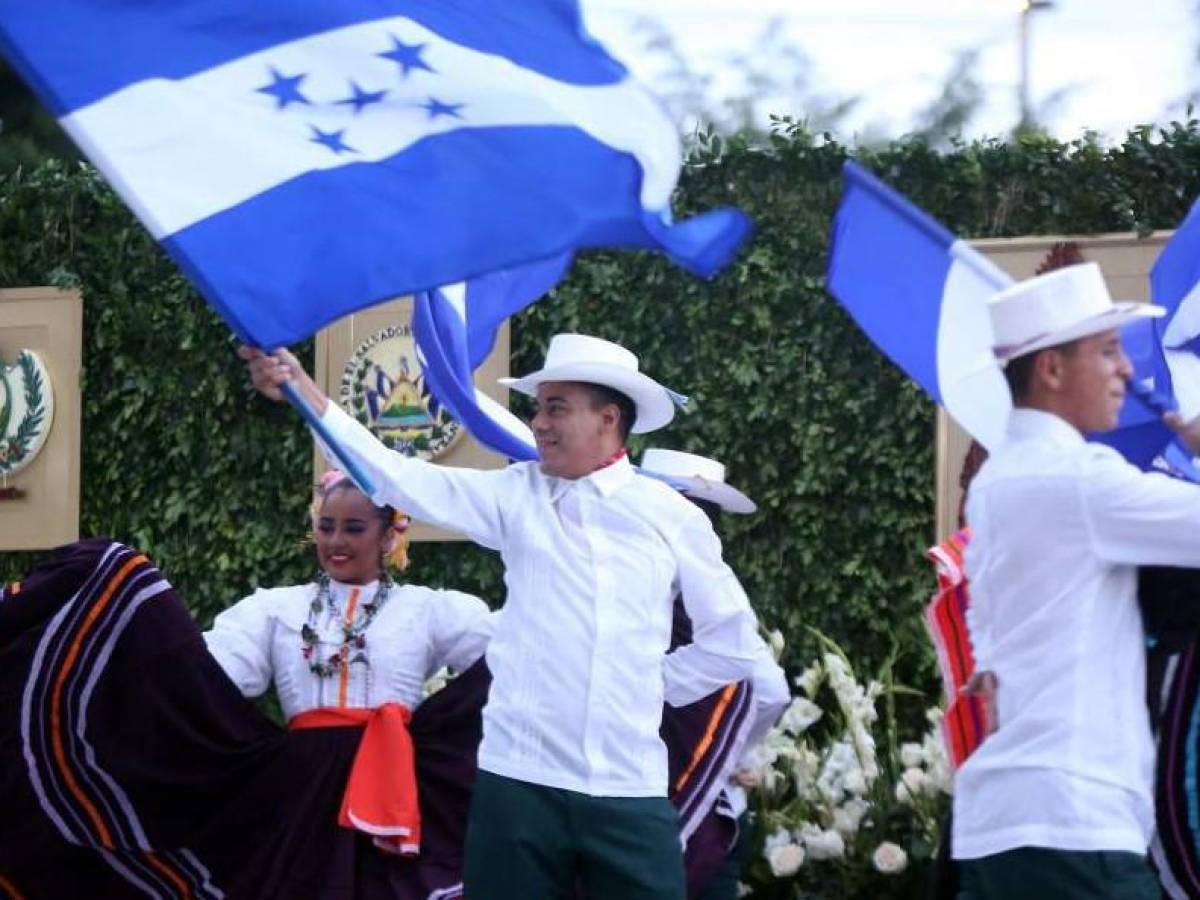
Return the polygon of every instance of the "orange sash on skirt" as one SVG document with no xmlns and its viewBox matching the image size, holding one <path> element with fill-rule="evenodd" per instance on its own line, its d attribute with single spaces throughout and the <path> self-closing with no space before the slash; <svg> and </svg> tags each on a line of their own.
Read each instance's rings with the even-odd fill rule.
<svg viewBox="0 0 1200 900">
<path fill-rule="evenodd" d="M 417 855 L 420 847 L 420 818 L 413 746 L 408 727 L 412 713 L 406 706 L 392 702 L 373 709 L 321 707 L 294 716 L 287 725 L 292 730 L 363 725 L 364 730 L 352 765 L 338 818 L 339 825 L 369 834 L 381 850 L 402 855 Z"/>
</svg>

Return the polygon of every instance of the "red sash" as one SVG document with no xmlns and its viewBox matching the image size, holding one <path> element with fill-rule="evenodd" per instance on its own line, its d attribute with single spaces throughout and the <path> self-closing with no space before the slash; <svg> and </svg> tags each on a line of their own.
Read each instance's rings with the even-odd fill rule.
<svg viewBox="0 0 1200 900">
<path fill-rule="evenodd" d="M 365 727 L 352 765 L 338 818 L 339 825 L 372 835 L 376 846 L 385 851 L 403 855 L 417 855 L 420 844 L 420 820 L 413 745 L 408 729 L 411 712 L 406 706 L 396 703 L 386 703 L 374 709 L 325 707 L 310 710 L 293 717 L 288 724 L 289 729 L 297 730 L 357 725 Z"/>
<path fill-rule="evenodd" d="M 975 660 L 967 629 L 966 612 L 970 604 L 969 588 L 963 567 L 963 556 L 971 535 L 969 528 L 964 528 L 943 543 L 929 550 L 927 555 L 937 568 L 938 590 L 926 608 L 925 621 L 936 651 L 945 693 L 946 709 L 942 724 L 942 732 L 949 758 L 955 769 L 961 766 L 987 736 L 989 726 L 986 702 L 979 696 L 964 690 L 976 672 Z"/>
</svg>

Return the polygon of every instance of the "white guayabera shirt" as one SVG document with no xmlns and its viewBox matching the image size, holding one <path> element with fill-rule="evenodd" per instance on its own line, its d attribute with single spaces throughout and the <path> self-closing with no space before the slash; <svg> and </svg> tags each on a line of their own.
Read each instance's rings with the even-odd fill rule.
<svg viewBox="0 0 1200 900">
<path fill-rule="evenodd" d="M 352 658 L 361 653 L 365 660 L 351 662 L 343 676 L 320 677 L 312 672 L 303 654 L 302 628 L 309 622 L 310 605 L 318 591 L 316 583 L 259 590 L 220 614 L 204 637 L 210 653 L 245 696 L 261 696 L 274 681 L 284 716 L 289 719 L 312 708 L 331 707 L 373 708 L 387 702 L 398 702 L 414 710 L 421 702 L 425 680 L 444 665 L 461 671 L 484 654 L 492 627 L 492 614 L 479 598 L 464 593 L 404 584 L 392 585 L 388 599 L 364 633 L 365 648 L 351 651 Z M 318 640 L 314 650 L 322 661 L 336 654 L 342 644 L 344 616 L 353 607 L 359 610 L 375 596 L 378 582 L 360 586 L 330 581 L 331 604 L 318 614 L 314 627 Z"/>
<path fill-rule="evenodd" d="M 437 466 L 389 451 L 361 426 L 331 402 L 323 419 L 333 435 L 378 485 L 374 501 L 399 507 L 417 518 L 459 531 L 502 554 L 508 595 L 486 657 L 494 678 L 484 716 L 484 734 L 478 757 L 480 769 L 514 779 L 601 796 L 666 796 L 667 753 L 658 733 L 664 701 L 682 706 L 749 675 L 765 650 L 752 610 L 735 575 L 721 558 L 720 544 L 705 514 L 667 485 L 636 474 L 626 458 L 581 479 L 567 480 L 544 475 L 537 463 L 518 463 L 501 470 L 481 471 Z M 673 595 L 680 590 L 693 625 L 693 642 L 664 657 L 670 642 Z"/>
<path fill-rule="evenodd" d="M 995 450 L 970 486 L 966 512 L 973 534 L 965 559 L 972 597 L 968 621 L 978 669 L 994 671 L 998 680 L 998 727 L 957 772 L 954 796 L 953 847 L 955 858 L 971 859 L 1025 846 L 1084 851 L 1125 851 L 1144 855 L 1154 828 L 1152 789 L 1154 751 L 1145 699 L 1145 639 L 1136 593 L 1136 565 L 1200 566 L 1200 488 L 1161 475 L 1142 473 L 1109 448 L 1089 443 L 1063 419 L 1040 411 L 1018 408 L 1011 416 L 1005 441 Z"/>
</svg>

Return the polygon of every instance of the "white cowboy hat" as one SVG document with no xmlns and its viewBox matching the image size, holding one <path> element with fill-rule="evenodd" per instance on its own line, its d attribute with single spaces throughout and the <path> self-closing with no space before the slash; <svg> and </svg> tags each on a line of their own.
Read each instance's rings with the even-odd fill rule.
<svg viewBox="0 0 1200 900">
<path fill-rule="evenodd" d="M 1166 312 L 1162 307 L 1134 301 L 1114 302 L 1111 298 L 1099 267 L 1095 262 L 1065 267 L 1012 285 L 989 299 L 988 306 L 993 332 L 993 349 L 999 360 L 1006 361 L 1046 348 L 1120 327 L 1138 319 L 1163 316 Z"/>
<path fill-rule="evenodd" d="M 536 396 L 538 385 L 547 382 L 584 382 L 606 386 L 629 397 L 636 406 L 636 416 L 631 431 L 635 433 L 646 433 L 665 426 L 674 417 L 675 403 L 669 390 L 639 371 L 637 356 L 616 343 L 581 334 L 557 334 L 551 340 L 542 369 L 519 378 L 500 378 L 499 383 L 524 394 Z"/>
<path fill-rule="evenodd" d="M 644 452 L 639 469 L 644 474 L 663 480 L 689 497 L 713 503 L 729 513 L 750 514 L 757 510 L 756 504 L 743 493 L 725 482 L 725 466 L 716 460 L 684 452 L 651 447 Z"/>
</svg>

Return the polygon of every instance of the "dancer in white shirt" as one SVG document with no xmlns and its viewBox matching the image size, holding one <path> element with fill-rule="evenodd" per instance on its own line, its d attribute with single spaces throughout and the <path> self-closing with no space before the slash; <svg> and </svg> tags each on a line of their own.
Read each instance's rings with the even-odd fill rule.
<svg viewBox="0 0 1200 900">
<path fill-rule="evenodd" d="M 440 467 L 391 452 L 323 395 L 290 354 L 243 348 L 256 388 L 280 400 L 280 385 L 292 378 L 335 437 L 378 484 L 373 500 L 403 507 L 420 519 L 459 530 L 504 557 L 508 591 L 505 608 L 487 655 L 494 679 L 487 707 L 466 850 L 466 891 L 475 900 L 569 896 L 578 880 L 593 897 L 656 898 L 683 896 L 683 871 L 674 812 L 667 801 L 666 752 L 658 733 L 662 702 L 683 705 L 750 675 L 764 646 L 746 596 L 726 563 L 707 517 L 666 485 L 636 476 L 623 450 L 627 433 L 652 431 L 670 422 L 674 405 L 667 390 L 637 370 L 637 357 L 615 344 L 582 335 L 558 335 L 551 343 L 544 368 L 510 385 L 537 398 L 537 412 L 532 422 L 541 460 L 489 472 Z M 666 656 L 674 591 L 681 591 L 694 629 L 693 642 Z"/>
<path fill-rule="evenodd" d="M 961 897 L 976 900 L 1016 897 L 1158 897 L 1157 883 L 1143 860 L 1154 826 L 1152 783 L 1154 750 L 1144 699 L 1145 645 L 1136 595 L 1136 566 L 1148 564 L 1200 567 L 1200 488 L 1159 475 L 1142 473 L 1108 448 L 1087 442 L 1084 435 L 1114 428 L 1132 370 L 1115 329 L 1137 317 L 1162 314 L 1161 308 L 1111 302 L 1097 266 L 1086 263 L 1021 282 L 990 301 L 997 356 L 1004 362 L 1015 405 L 1005 441 L 995 449 L 970 486 L 965 514 L 974 536 L 965 556 L 973 599 L 968 616 L 977 667 L 994 673 L 999 685 L 996 729 L 963 765 L 955 784 L 953 852 L 961 864 Z M 1191 447 L 1200 449 L 1200 422 L 1169 418 Z"/>
</svg>

